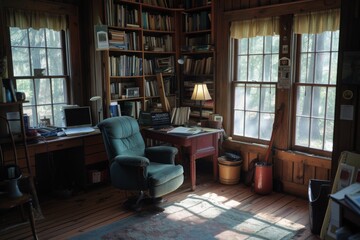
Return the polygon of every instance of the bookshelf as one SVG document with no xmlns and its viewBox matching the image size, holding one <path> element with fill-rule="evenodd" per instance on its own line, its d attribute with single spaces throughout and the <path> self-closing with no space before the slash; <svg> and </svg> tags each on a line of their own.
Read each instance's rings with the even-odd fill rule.
<svg viewBox="0 0 360 240">
<path fill-rule="evenodd" d="M 176 29 L 180 13 L 176 1 L 170 0 L 144 0 L 140 1 L 120 0 L 104 0 L 105 6 L 105 16 L 109 34 L 109 49 L 103 55 L 103 60 L 105 64 L 105 103 L 106 109 L 104 112 L 107 117 L 114 116 L 113 111 L 110 111 L 110 106 L 119 108 L 122 115 L 129 115 L 137 118 L 140 110 L 152 111 L 159 107 L 161 102 L 156 79 L 156 73 L 161 72 L 163 76 L 166 96 L 169 98 L 172 105 L 176 105 L 176 95 L 178 87 L 176 79 L 176 68 L 175 64 L 176 60 L 179 56 L 179 52 L 177 49 L 180 30 Z"/>
<path fill-rule="evenodd" d="M 215 98 L 215 51 L 214 24 L 211 23 L 214 18 L 214 0 L 210 1 L 206 0 L 185 0 L 184 5 L 185 9 L 183 13 L 182 20 L 181 47 L 181 57 L 183 60 L 182 70 L 180 71 L 181 79 L 180 87 L 181 91 L 181 106 L 186 106 L 191 108 L 190 119 L 197 122 L 200 121 L 200 102 L 191 100 L 191 96 L 196 83 L 206 83 L 212 100 L 202 101 L 202 118 L 207 119 L 215 110 L 214 106 Z"/>
</svg>

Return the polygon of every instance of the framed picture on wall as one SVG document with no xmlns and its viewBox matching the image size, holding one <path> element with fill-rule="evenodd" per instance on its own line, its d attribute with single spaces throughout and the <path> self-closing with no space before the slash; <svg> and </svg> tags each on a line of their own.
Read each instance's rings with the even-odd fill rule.
<svg viewBox="0 0 360 240">
<path fill-rule="evenodd" d="M 342 84 L 356 85 L 360 85 L 360 52 L 344 52 L 343 57 L 342 79 Z"/>
</svg>

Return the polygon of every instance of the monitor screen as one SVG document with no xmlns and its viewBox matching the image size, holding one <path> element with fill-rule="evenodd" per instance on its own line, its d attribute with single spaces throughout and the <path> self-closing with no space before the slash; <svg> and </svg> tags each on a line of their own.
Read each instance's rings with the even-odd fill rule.
<svg viewBox="0 0 360 240">
<path fill-rule="evenodd" d="M 65 128 L 77 127 L 81 127 L 92 126 L 91 111 L 91 110 L 89 106 L 85 106 L 81 107 L 76 106 L 76 107 L 63 107 L 64 115 Z"/>
</svg>

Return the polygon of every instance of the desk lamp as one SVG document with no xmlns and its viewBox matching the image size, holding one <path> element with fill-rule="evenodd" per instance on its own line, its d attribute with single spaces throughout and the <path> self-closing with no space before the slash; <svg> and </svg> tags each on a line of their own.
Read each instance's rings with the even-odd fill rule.
<svg viewBox="0 0 360 240">
<path fill-rule="evenodd" d="M 96 108 L 97 106 L 98 114 L 98 123 L 101 122 L 102 118 L 101 119 L 102 107 L 102 97 L 100 96 L 94 96 L 90 98 L 90 101 L 94 102 L 98 102 Z M 99 108 L 99 102 L 100 103 L 100 106 Z"/>
<path fill-rule="evenodd" d="M 196 84 L 195 84 L 193 92 L 191 98 L 191 100 L 200 101 L 200 110 L 199 108 L 200 116 L 200 121 L 202 118 L 202 101 L 205 100 L 210 100 L 211 98 L 211 97 L 208 90 L 207 85 L 203 83 L 198 83 Z"/>
</svg>

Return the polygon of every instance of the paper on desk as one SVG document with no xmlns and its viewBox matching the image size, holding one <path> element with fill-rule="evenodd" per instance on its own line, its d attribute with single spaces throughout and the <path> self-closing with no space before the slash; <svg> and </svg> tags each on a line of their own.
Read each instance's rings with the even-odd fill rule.
<svg viewBox="0 0 360 240">
<path fill-rule="evenodd" d="M 341 200 L 344 199 L 345 195 L 345 194 L 349 194 L 353 193 L 358 192 L 360 191 L 360 183 L 356 182 L 346 187 L 335 193 L 330 195 L 332 199 L 333 198 L 337 200 Z"/>
<path fill-rule="evenodd" d="M 195 134 L 202 132 L 202 129 L 200 128 L 195 128 L 181 127 L 177 127 L 175 128 L 174 128 L 169 131 L 167 131 L 167 133 L 182 134 L 190 135 Z"/>
</svg>

